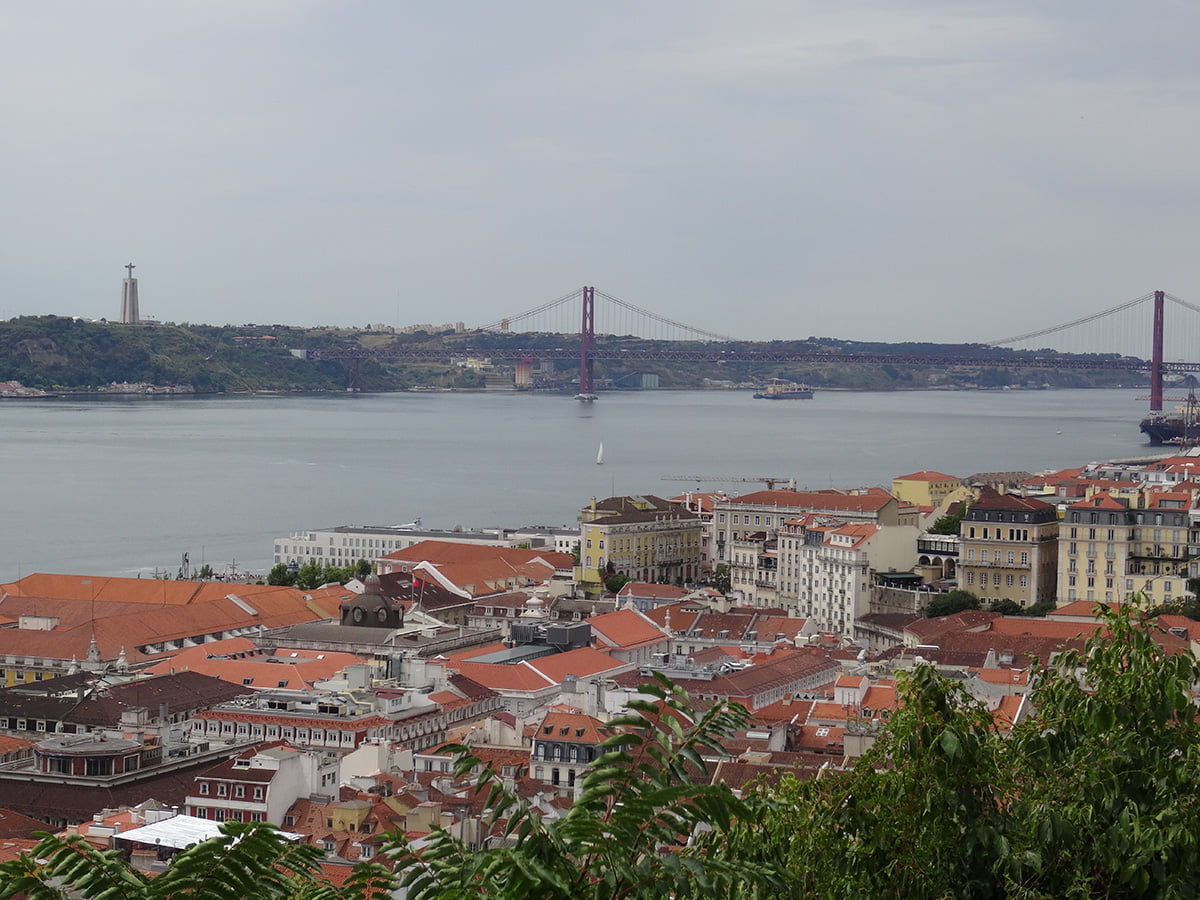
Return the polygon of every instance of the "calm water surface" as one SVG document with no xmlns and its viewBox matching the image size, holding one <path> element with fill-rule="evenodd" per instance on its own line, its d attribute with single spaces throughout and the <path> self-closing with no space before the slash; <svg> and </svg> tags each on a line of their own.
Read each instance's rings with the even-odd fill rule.
<svg viewBox="0 0 1200 900">
<path fill-rule="evenodd" d="M 0 581 L 37 571 L 119 574 L 178 568 L 182 552 L 219 570 L 269 568 L 272 539 L 295 530 L 344 524 L 396 524 L 419 518 L 429 527 L 575 523 L 589 497 L 623 493 L 677 494 L 697 485 L 660 479 L 667 474 L 794 476 L 801 487 L 888 485 L 894 476 L 929 468 L 957 475 L 1006 470 L 1036 471 L 1148 453 L 1136 426 L 1144 407 L 1133 391 L 1106 391 L 820 393 L 811 401 L 755 401 L 748 392 L 653 392 L 606 395 L 589 407 L 559 395 L 497 394 L 269 395 L 198 398 L 17 401 L 0 402 L 0 469 L 3 473 L 4 530 L 0 548 Z M 759 485 L 706 483 L 703 488 L 745 493 Z M 595 465 L 601 440 L 605 464 Z"/>
</svg>

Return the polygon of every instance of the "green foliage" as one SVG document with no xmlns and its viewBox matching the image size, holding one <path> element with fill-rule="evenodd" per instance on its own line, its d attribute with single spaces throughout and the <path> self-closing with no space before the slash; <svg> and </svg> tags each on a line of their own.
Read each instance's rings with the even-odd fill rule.
<svg viewBox="0 0 1200 900">
<path fill-rule="evenodd" d="M 958 535 L 960 532 L 960 525 L 966 509 L 963 509 L 956 513 L 948 513 L 939 517 L 928 530 L 928 534 L 949 535 Z"/>
<path fill-rule="evenodd" d="M 1007 616 L 1019 616 L 1025 614 L 1025 609 L 1019 605 L 1016 601 L 1008 598 L 1002 598 L 991 601 L 988 608 L 990 612 L 997 612 Z"/>
<path fill-rule="evenodd" d="M 938 676 L 930 666 L 920 666 L 902 684 L 903 703 L 868 752 L 848 771 L 806 781 L 788 779 L 776 795 L 763 789 L 748 803 L 757 813 L 734 832 L 729 854 L 781 869 L 787 875 L 784 891 L 755 889 L 746 893 L 753 897 L 1004 897 L 1002 878 L 996 886 L 995 871 L 1004 869 L 1010 825 L 1004 816 L 1009 778 L 988 710 L 957 684 Z"/>
<path fill-rule="evenodd" d="M 1031 701 L 1039 714 L 1014 726 L 1010 738 L 1000 735 L 986 707 L 929 667 L 920 667 L 901 684 L 902 704 L 870 750 L 850 770 L 805 781 L 792 780 L 776 793 L 761 788 L 746 804 L 754 812 L 721 841 L 726 853 L 787 872 L 786 891 L 749 889 L 746 897 L 945 897 L 1004 898 L 1195 897 L 1195 869 L 1200 860 L 1200 797 L 1193 787 L 1200 776 L 1200 743 L 1191 686 L 1200 680 L 1200 668 L 1192 654 L 1167 654 L 1131 608 L 1116 614 L 1101 606 L 1097 611 L 1109 633 L 1090 638 L 1081 656 L 1069 651 L 1037 677 Z"/>
<path fill-rule="evenodd" d="M 69 838 L 47 837 L 29 854 L 0 864 L 0 900 L 22 894 L 30 900 L 65 900 L 82 897 L 91 900 L 166 900 L 227 900 L 232 897 L 261 898 L 292 896 L 300 888 L 313 882 L 322 853 L 316 846 L 290 844 L 272 825 L 227 822 L 220 826 L 221 834 L 178 853 L 167 871 L 152 878 L 130 867 L 116 850 L 98 851 L 76 836 Z"/>
<path fill-rule="evenodd" d="M 925 615 L 930 618 L 947 616 L 961 611 L 980 608 L 979 599 L 973 593 L 960 589 L 956 589 L 943 594 L 936 595 L 930 600 L 925 609 Z"/>
<path fill-rule="evenodd" d="M 204 563 L 197 573 L 197 577 L 203 580 L 211 580 L 214 576 L 214 572 L 210 564 Z"/>
<path fill-rule="evenodd" d="M 295 573 L 292 585 L 302 590 L 312 590 L 326 584 L 343 584 L 355 578 L 365 578 L 371 569 L 371 564 L 364 560 L 360 560 L 353 565 L 345 568 L 335 566 L 330 564 L 322 565 L 315 560 L 309 560 Z M 277 564 L 268 575 L 268 583 L 275 583 L 270 580 L 279 568 Z M 365 574 L 358 575 L 365 570 Z"/>
<path fill-rule="evenodd" d="M 1014 813 L 1031 839 L 1026 877 L 1046 896 L 1196 896 L 1195 871 L 1200 861 L 1200 797 L 1194 788 L 1200 776 L 1200 732 L 1191 688 L 1200 681 L 1200 666 L 1190 653 L 1170 654 L 1154 640 L 1153 626 L 1142 623 L 1136 606 L 1114 613 L 1098 607 L 1110 634 L 1089 640 L 1082 655 L 1070 651 L 1042 675 L 1034 698 L 1039 716 L 1016 730 L 1013 737 L 1014 772 L 1018 775 Z"/>
<path fill-rule="evenodd" d="M 605 587 L 607 591 L 614 594 L 618 593 L 631 579 L 626 575 L 618 573 L 609 577 L 605 582 Z"/>
<path fill-rule="evenodd" d="M 777 883 L 769 868 L 685 845 L 690 835 L 705 829 L 720 837 L 748 812 L 726 786 L 707 784 L 701 754 L 720 751 L 719 741 L 749 721 L 744 709 L 717 705 L 700 717 L 693 712 L 683 691 L 662 677 L 641 689 L 654 699 L 631 702 L 629 713 L 610 722 L 616 733 L 602 744 L 603 753 L 583 777 L 580 796 L 560 820 L 547 821 L 509 790 L 493 772 L 485 770 L 476 788 L 487 791 L 492 823 L 505 822 L 503 844 L 476 852 L 446 831 L 436 831 L 423 851 L 402 848 L 403 883 L 414 900 L 458 900 L 463 897 L 604 900 L 611 898 L 722 897 L 733 895 L 748 881 L 766 886 Z M 478 761 L 466 754 L 457 763 L 460 775 L 473 769 Z"/>
<path fill-rule="evenodd" d="M 1054 600 L 1041 600 L 1025 608 L 1024 615 L 1036 617 L 1043 617 L 1057 609 Z"/>
<path fill-rule="evenodd" d="M 290 570 L 289 566 L 284 563 L 278 563 L 268 572 L 267 579 L 267 584 L 277 586 L 294 586 L 296 582 L 297 573 Z"/>
<path fill-rule="evenodd" d="M 729 565 L 720 562 L 714 569 L 710 579 L 711 586 L 722 594 L 727 594 L 731 589 L 731 577 Z"/>
<path fill-rule="evenodd" d="M 572 545 L 571 552 L 573 560 L 575 566 L 579 566 L 581 557 L 581 545 L 579 541 L 577 541 Z"/>
</svg>

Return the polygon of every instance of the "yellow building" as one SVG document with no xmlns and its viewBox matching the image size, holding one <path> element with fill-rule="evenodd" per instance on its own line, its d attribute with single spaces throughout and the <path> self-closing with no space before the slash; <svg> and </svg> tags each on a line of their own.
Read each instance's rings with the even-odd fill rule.
<svg viewBox="0 0 1200 900">
<path fill-rule="evenodd" d="M 970 507 L 960 526 L 960 546 L 957 573 L 958 586 L 974 594 L 986 603 L 1002 599 L 1011 600 L 1023 607 L 1056 599 L 1059 526 L 1056 507 L 1037 499 L 1021 497 L 1014 494 L 999 494 L 990 488 L 983 488 L 977 501 Z"/>
<path fill-rule="evenodd" d="M 619 573 L 640 582 L 692 582 L 701 574 L 704 522 L 682 504 L 653 496 L 630 496 L 594 500 L 581 511 L 580 557 L 575 572 L 576 581 L 588 592 L 599 592 L 608 578 Z"/>
<path fill-rule="evenodd" d="M 1070 505 L 1061 524 L 1060 547 L 1059 602 L 1118 602 L 1141 594 L 1152 607 L 1186 595 L 1188 578 L 1196 574 L 1200 533 L 1192 523 L 1192 508 L 1196 501 L 1191 491 L 1139 491 L 1131 499 L 1103 491 Z"/>
<path fill-rule="evenodd" d="M 940 505 L 950 494 L 963 486 L 963 480 L 957 477 L 933 471 L 921 471 L 893 479 L 892 494 L 901 502 L 920 507 L 935 507 Z"/>
</svg>

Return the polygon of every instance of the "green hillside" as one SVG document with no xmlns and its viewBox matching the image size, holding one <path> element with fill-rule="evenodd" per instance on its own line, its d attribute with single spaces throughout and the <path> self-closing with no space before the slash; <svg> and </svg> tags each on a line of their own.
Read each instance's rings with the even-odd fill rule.
<svg viewBox="0 0 1200 900">
<path fill-rule="evenodd" d="M 391 391 L 422 387 L 483 389 L 484 375 L 449 364 L 450 354 L 511 358 L 513 348 L 558 350 L 577 346 L 577 335 L 542 334 L 398 335 L 328 328 L 306 329 L 281 325 L 263 326 L 156 325 L 139 327 L 44 315 L 0 322 L 0 381 L 18 381 L 28 387 L 57 392 L 103 391 L 112 383 L 188 385 L 198 393 L 258 391 L 345 391 L 348 371 L 342 362 L 305 360 L 289 351 L 336 347 L 382 348 L 395 344 L 435 342 L 444 358 L 429 362 L 362 360 L 358 365 L 357 388 L 364 391 Z M 881 344 L 812 337 L 803 340 L 729 345 L 738 348 L 845 353 L 906 353 L 932 360 L 939 356 L 1012 358 L 1005 367 L 910 365 L 859 362 L 785 363 L 623 361 L 597 360 L 596 377 L 614 384 L 641 384 L 640 374 L 656 374 L 663 389 L 696 389 L 714 381 L 745 385 L 775 378 L 808 383 L 822 389 L 894 390 L 936 388 L 996 388 L 1005 386 L 1104 387 L 1144 385 L 1144 373 L 1082 369 L 1042 370 L 1022 365 L 1031 354 L 990 348 L 981 345 Z M 605 334 L 596 338 L 601 349 L 621 348 L 632 352 L 674 349 L 681 345 Z M 565 358 L 544 369 L 542 386 L 571 391 L 578 363 Z M 486 380 L 511 386 L 512 370 L 501 365 Z"/>
</svg>

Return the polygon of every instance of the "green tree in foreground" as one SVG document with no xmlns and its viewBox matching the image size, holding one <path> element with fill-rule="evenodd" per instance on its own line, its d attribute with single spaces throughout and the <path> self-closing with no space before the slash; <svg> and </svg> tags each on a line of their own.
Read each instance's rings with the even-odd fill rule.
<svg viewBox="0 0 1200 900">
<path fill-rule="evenodd" d="M 46 838 L 30 853 L 0 865 L 0 899 L 22 895 L 30 900 L 68 900 L 110 898 L 117 900 L 227 900 L 232 897 L 259 898 L 303 896 L 309 900 L 333 900 L 340 895 L 330 886 L 316 881 L 321 850 L 315 846 L 290 844 L 270 825 L 227 822 L 221 826 L 221 834 L 181 852 L 166 871 L 152 878 L 125 863 L 118 850 L 98 851 L 79 838 Z"/>
<path fill-rule="evenodd" d="M 1119 614 L 1099 607 L 1107 635 L 1090 638 L 1082 655 L 1067 651 L 1038 677 L 1031 699 L 1038 712 L 1003 737 L 987 707 L 928 667 L 918 667 L 901 687 L 903 702 L 869 752 L 851 769 L 806 781 L 790 780 L 778 791 L 762 789 L 746 803 L 755 812 L 723 841 L 722 852 L 782 870 L 786 890 L 748 890 L 747 897 L 828 897 L 1113 898 L 1197 896 L 1196 868 L 1200 861 L 1200 797 L 1194 787 L 1200 777 L 1200 743 L 1191 686 L 1200 681 L 1200 668 L 1191 653 L 1167 653 L 1131 607 Z"/>
</svg>

